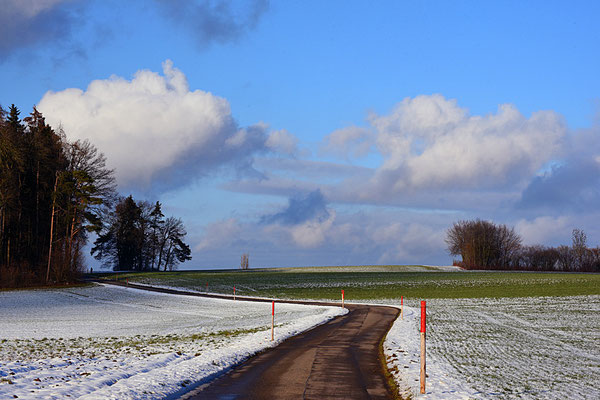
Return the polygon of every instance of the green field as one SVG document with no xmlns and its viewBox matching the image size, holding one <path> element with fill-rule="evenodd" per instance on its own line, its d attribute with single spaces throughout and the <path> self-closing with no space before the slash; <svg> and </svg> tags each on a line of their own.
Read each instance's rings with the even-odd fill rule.
<svg viewBox="0 0 600 400">
<path fill-rule="evenodd" d="M 317 267 L 238 270 L 221 270 L 138 273 L 118 273 L 118 279 L 147 284 L 186 288 L 204 292 L 208 286 L 208 292 L 231 294 L 235 285 L 237 295 L 295 299 L 325 299 L 338 300 L 342 288 L 348 300 L 383 299 L 399 298 L 402 294 L 405 298 L 480 298 L 600 295 L 600 274 L 513 272 L 446 271 L 442 268 L 422 266 L 358 266 L 354 267 Z M 117 278 L 117 273 L 104 274 L 94 274 L 94 277 Z"/>
</svg>

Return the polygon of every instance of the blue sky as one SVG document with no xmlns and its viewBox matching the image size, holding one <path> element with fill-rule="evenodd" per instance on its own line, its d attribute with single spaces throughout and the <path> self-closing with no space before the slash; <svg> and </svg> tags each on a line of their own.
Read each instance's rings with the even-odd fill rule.
<svg viewBox="0 0 600 400">
<path fill-rule="evenodd" d="M 593 247 L 600 243 L 600 118 L 600 32 L 597 28 L 600 5 L 594 1 L 491 2 L 233 1 L 0 0 L 0 106 L 17 105 L 25 115 L 36 104 L 52 125 L 62 124 L 69 138 L 90 138 L 116 168 L 120 192 L 163 202 L 167 212 L 184 218 L 194 258 L 185 268 L 236 267 L 243 252 L 249 252 L 252 266 L 406 263 L 447 264 L 453 261 L 444 248 L 445 231 L 456 219 L 481 218 L 514 226 L 528 244 L 569 244 L 572 228 L 584 228 Z"/>
</svg>

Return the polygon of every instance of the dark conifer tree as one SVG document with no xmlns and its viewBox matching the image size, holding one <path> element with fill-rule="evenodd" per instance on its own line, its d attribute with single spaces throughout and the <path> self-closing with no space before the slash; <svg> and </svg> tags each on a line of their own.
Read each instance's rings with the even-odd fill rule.
<svg viewBox="0 0 600 400">
<path fill-rule="evenodd" d="M 170 217 L 165 219 L 159 201 L 153 206 L 146 202 L 135 202 L 130 196 L 121 200 L 117 205 L 108 224 L 106 224 L 94 244 L 92 253 L 96 259 L 104 261 L 106 265 L 116 270 L 173 270 L 180 263 L 191 259 L 191 249 L 183 240 L 186 234 L 182 221 L 178 218 Z"/>
<path fill-rule="evenodd" d="M 21 121 L 19 110 L 13 104 L 7 113 L 0 106 L 0 286 L 20 286 L 51 281 L 63 282 L 72 279 L 82 267 L 81 249 L 87 240 L 87 232 L 100 229 L 103 214 L 114 196 L 114 184 L 113 171 L 106 168 L 104 156 L 89 142 L 79 142 L 69 143 L 61 130 L 58 135 L 45 121 L 44 117 L 35 107 L 30 115 Z"/>
</svg>

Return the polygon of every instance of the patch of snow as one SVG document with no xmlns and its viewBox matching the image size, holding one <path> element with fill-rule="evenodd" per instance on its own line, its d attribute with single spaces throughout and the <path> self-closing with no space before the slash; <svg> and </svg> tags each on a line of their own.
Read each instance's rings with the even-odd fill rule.
<svg viewBox="0 0 600 400">
<path fill-rule="evenodd" d="M 270 341 L 271 304 L 163 294 L 128 288 L 103 285 L 83 288 L 8 292 L 0 292 L 0 398 L 47 399 L 79 398 L 84 399 L 152 399 L 173 398 L 216 376 L 261 350 L 273 346 L 290 337 L 348 311 L 339 307 L 309 306 L 275 303 L 275 341 Z"/>
</svg>

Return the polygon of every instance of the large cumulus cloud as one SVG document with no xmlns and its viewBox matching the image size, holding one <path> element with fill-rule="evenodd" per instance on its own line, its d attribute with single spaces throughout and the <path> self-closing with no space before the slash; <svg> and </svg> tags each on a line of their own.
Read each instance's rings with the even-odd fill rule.
<svg viewBox="0 0 600 400">
<path fill-rule="evenodd" d="M 105 80 L 94 80 L 85 90 L 73 89 L 46 93 L 40 102 L 38 107 L 53 127 L 62 126 L 68 137 L 75 139 L 89 139 L 107 156 L 108 164 L 115 169 L 120 186 L 146 188 L 151 184 L 155 186 L 178 186 L 225 164 L 234 164 L 242 168 L 251 169 L 249 159 L 254 153 L 268 150 L 266 143 L 269 138 L 264 124 L 243 128 L 238 127 L 233 117 L 227 100 L 201 90 L 190 90 L 185 75 L 168 60 L 163 63 L 163 74 L 145 70 L 139 70 L 131 80 L 115 76 Z"/>
<path fill-rule="evenodd" d="M 501 105 L 496 113 L 483 116 L 471 116 L 466 109 L 459 107 L 455 100 L 449 100 L 439 95 L 403 99 L 389 115 L 371 117 L 370 122 L 377 132 L 377 145 L 385 160 L 374 179 L 396 191 L 430 188 L 447 189 L 493 188 L 523 182 L 550 160 L 558 154 L 567 129 L 561 117 L 552 111 L 542 111 L 534 113 L 528 118 L 521 114 L 514 106 L 509 104 Z"/>
<path fill-rule="evenodd" d="M 366 167 L 362 173 L 318 182 L 323 193 L 332 201 L 342 203 L 355 203 L 443 209 L 491 209 L 517 202 L 522 192 L 536 175 L 570 151 L 566 145 L 569 132 L 561 116 L 551 111 L 537 111 L 526 117 L 513 104 L 500 105 L 495 113 L 484 115 L 471 115 L 467 109 L 459 106 L 457 101 L 435 94 L 407 98 L 396 104 L 389 113 L 369 116 L 365 127 L 352 126 L 337 130 L 324 138 L 320 150 L 342 157 L 345 165 L 372 152 L 377 153 L 367 161 L 359 161 Z M 310 188 L 304 179 L 290 179 L 290 171 L 270 170 L 265 179 L 251 182 L 255 191 L 273 192 L 274 188 L 288 193 L 297 187 Z M 249 182 L 238 182 L 239 190 L 247 190 Z M 298 163 L 297 177 L 303 173 Z"/>
</svg>

